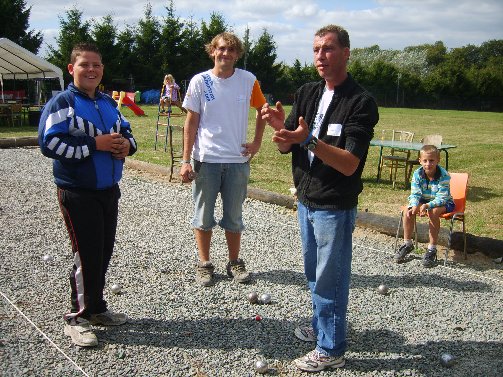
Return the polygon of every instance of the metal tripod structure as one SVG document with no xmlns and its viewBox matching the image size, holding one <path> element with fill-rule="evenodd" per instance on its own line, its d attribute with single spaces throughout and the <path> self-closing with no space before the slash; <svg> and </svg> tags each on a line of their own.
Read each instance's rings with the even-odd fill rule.
<svg viewBox="0 0 503 377">
<path fill-rule="evenodd" d="M 170 167 L 170 172 L 169 181 L 171 182 L 174 170 L 174 165 L 182 159 L 183 147 L 183 125 L 171 125 L 172 109 L 172 105 L 170 100 L 169 102 L 167 112 L 161 112 L 161 99 L 165 88 L 165 84 L 163 84 L 161 91 L 158 107 L 158 113 L 157 117 L 154 150 L 157 150 L 157 145 L 160 137 L 164 137 L 164 152 L 166 152 L 169 145 L 170 158 L 171 162 Z M 175 152 L 173 142 L 173 131 L 176 127 L 182 129 L 181 146 L 181 150 Z M 165 131 L 163 135 L 160 132 L 160 127 L 165 127 Z"/>
</svg>

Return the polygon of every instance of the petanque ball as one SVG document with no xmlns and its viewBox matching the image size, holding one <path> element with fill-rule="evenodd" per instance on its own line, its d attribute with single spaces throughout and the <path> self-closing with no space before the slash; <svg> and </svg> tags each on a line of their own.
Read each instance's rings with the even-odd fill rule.
<svg viewBox="0 0 503 377">
<path fill-rule="evenodd" d="M 262 304 L 269 304 L 271 302 L 271 298 L 270 294 L 266 293 L 264 293 L 260 296 L 260 300 Z"/>
<path fill-rule="evenodd" d="M 249 302 L 253 304 L 256 304 L 258 301 L 258 294 L 255 292 L 250 292 L 247 296 Z"/>
<path fill-rule="evenodd" d="M 449 368 L 452 367 L 455 363 L 455 357 L 448 353 L 443 353 L 441 356 L 440 361 L 442 366 Z"/>
<path fill-rule="evenodd" d="M 121 286 L 118 284 L 113 284 L 111 288 L 111 291 L 115 294 L 119 294 L 121 291 Z"/>
<path fill-rule="evenodd" d="M 268 369 L 269 369 L 268 364 L 265 360 L 259 359 L 261 360 L 257 360 L 255 364 L 255 370 L 259 373 L 267 373 Z"/>
<path fill-rule="evenodd" d="M 51 262 L 53 260 L 52 256 L 48 255 L 44 255 L 42 259 L 43 259 L 44 262 Z"/>
<path fill-rule="evenodd" d="M 389 291 L 388 286 L 384 284 L 380 284 L 382 285 L 379 285 L 378 289 L 377 289 L 379 293 L 383 295 L 387 295 Z"/>
</svg>

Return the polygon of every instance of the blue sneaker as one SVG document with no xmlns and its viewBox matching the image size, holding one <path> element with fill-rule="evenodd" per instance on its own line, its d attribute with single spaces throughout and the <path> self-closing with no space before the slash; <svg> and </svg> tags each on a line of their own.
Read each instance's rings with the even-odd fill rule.
<svg viewBox="0 0 503 377">
<path fill-rule="evenodd" d="M 423 266 L 428 268 L 431 267 L 435 266 L 437 259 L 437 250 L 435 249 L 428 249 L 423 258 L 422 263 Z"/>
<path fill-rule="evenodd" d="M 411 252 L 415 249 L 414 248 L 413 244 L 409 245 L 405 244 L 403 244 L 394 256 L 394 260 L 396 263 L 400 263 L 404 261 L 406 256 Z"/>
</svg>

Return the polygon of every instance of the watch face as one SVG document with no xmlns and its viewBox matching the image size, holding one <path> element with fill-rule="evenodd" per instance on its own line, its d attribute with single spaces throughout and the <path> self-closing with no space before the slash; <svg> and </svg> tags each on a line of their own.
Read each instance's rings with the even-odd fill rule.
<svg viewBox="0 0 503 377">
<path fill-rule="evenodd" d="M 315 137 L 313 137 L 313 139 L 309 141 L 309 142 L 306 146 L 307 150 L 312 151 L 316 148 L 317 142 L 319 140 Z"/>
</svg>

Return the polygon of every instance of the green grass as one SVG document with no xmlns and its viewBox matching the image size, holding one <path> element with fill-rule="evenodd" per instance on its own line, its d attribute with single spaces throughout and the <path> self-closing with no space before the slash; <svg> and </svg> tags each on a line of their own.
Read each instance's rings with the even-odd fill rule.
<svg viewBox="0 0 503 377">
<path fill-rule="evenodd" d="M 470 175 L 467 209 L 467 229 L 470 234 L 499 239 L 503 239 L 503 147 L 503 113 L 497 113 L 439 110 L 380 108 L 380 119 L 374 134 L 379 135 L 381 129 L 397 129 L 415 132 L 414 140 L 418 141 L 427 134 L 442 134 L 444 143 L 457 145 L 457 148 L 449 150 L 449 170 L 453 172 L 466 172 Z M 281 155 L 271 141 L 272 129 L 267 126 L 261 150 L 252 161 L 252 171 L 250 179 L 250 186 L 288 195 L 292 182 L 289 155 Z M 360 197 L 359 209 L 391 216 L 397 216 L 399 206 L 405 202 L 409 192 L 400 185 L 393 189 L 384 172 L 383 180 L 376 184 L 377 163 L 379 148 L 371 147 L 363 174 L 364 190 Z M 124 114 L 130 121 L 139 146 L 139 152 L 133 158 L 166 166 L 170 164 L 169 149 L 164 153 L 164 136 L 160 136 L 156 151 L 154 147 L 157 114 L 157 106 L 149 105 L 141 105 L 147 116 L 138 118 L 129 109 L 124 109 Z M 25 136 L 37 135 L 34 127 L 20 127 L 16 128 L 1 126 L 0 137 Z M 181 129 L 174 129 L 175 150 L 179 151 L 181 147 Z M 170 123 L 179 126 L 183 125 L 184 117 L 173 117 Z M 250 114 L 250 130 L 254 127 L 253 118 L 254 114 Z M 159 130 L 164 133 L 165 126 Z"/>
</svg>

